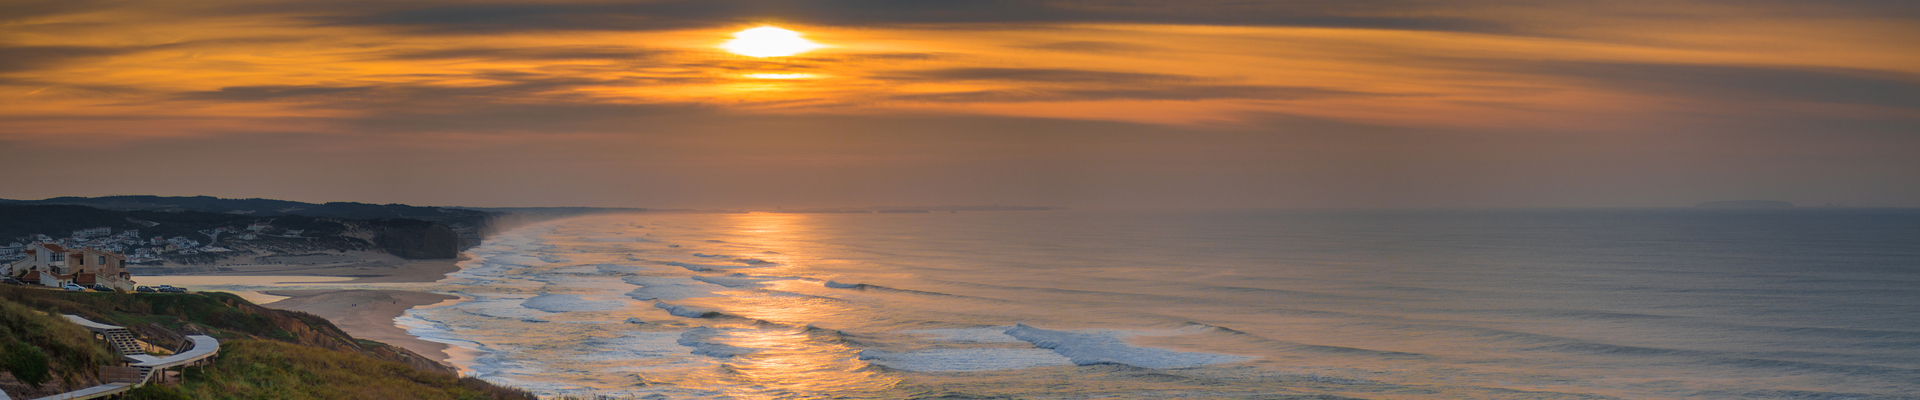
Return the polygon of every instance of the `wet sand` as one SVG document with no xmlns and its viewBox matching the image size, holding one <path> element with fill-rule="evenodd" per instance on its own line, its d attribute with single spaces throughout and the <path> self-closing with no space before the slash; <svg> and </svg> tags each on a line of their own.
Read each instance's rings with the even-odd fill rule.
<svg viewBox="0 0 1920 400">
<path fill-rule="evenodd" d="M 252 258 L 237 262 L 212 265 L 188 266 L 168 264 L 152 270 L 152 274 L 173 276 L 184 275 L 250 276 L 324 276 L 357 278 L 349 283 L 432 282 L 444 278 L 446 274 L 459 270 L 457 263 L 466 259 L 408 260 L 382 253 L 366 252 L 351 252 L 344 254 L 335 254 L 300 256 L 273 256 Z M 180 271 L 166 271 L 176 268 Z"/>
<path fill-rule="evenodd" d="M 459 298 L 455 296 L 422 292 L 394 290 L 291 290 L 266 292 L 273 295 L 290 297 L 264 306 L 278 309 L 307 312 L 327 319 L 344 331 L 357 338 L 373 340 L 408 349 L 423 356 L 445 363 L 448 358 L 445 344 L 420 340 L 396 325 L 394 319 L 413 307 L 434 304 Z"/>
<path fill-rule="evenodd" d="M 458 297 L 417 291 L 397 290 L 266 290 L 259 293 L 287 298 L 261 305 L 271 308 L 307 312 L 327 319 L 352 336 L 398 346 L 443 363 L 448 362 L 447 345 L 421 340 L 408 334 L 394 323 L 394 319 L 413 307 L 435 304 Z M 263 257 L 217 265 L 218 272 L 187 272 L 168 276 L 259 276 L 264 277 L 313 276 L 354 278 L 339 284 L 384 283 L 429 283 L 444 279 L 447 274 L 459 270 L 457 263 L 466 259 L 407 260 L 383 253 L 365 252 L 349 252 L 344 254 Z"/>
</svg>

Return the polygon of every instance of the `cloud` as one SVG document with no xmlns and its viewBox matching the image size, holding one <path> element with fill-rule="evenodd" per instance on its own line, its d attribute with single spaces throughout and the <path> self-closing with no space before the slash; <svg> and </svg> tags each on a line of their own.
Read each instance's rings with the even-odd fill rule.
<svg viewBox="0 0 1920 400">
<path fill-rule="evenodd" d="M 913 71 L 900 71 L 881 74 L 876 79 L 900 82 L 952 82 L 977 81 L 1010 85 L 1005 88 L 937 93 L 920 93 L 890 96 L 889 100 L 915 102 L 953 103 L 970 102 L 1042 102 L 1120 100 L 1184 100 L 1239 99 L 1288 100 L 1312 98 L 1371 96 L 1375 94 L 1314 87 L 1233 83 L 1224 79 L 1174 74 L 1140 73 L 1054 68 L 947 68 Z"/>
<path fill-rule="evenodd" d="M 17 0 L 7 2 L 5 6 L 6 12 L 0 14 L 0 24 L 66 14 L 96 11 L 104 7 L 107 1 L 89 0 Z"/>
<path fill-rule="evenodd" d="M 13 46 L 9 47 L 0 47 L 0 73 L 16 72 L 49 68 L 59 68 L 66 64 L 80 59 L 109 56 L 123 54 L 133 51 L 132 49 L 113 47 L 75 46 Z"/>
<path fill-rule="evenodd" d="M 621 46 L 553 46 L 551 47 L 528 47 L 510 48 L 488 47 L 465 47 L 395 50 L 382 54 L 383 58 L 395 60 L 535 60 L 543 61 L 566 60 L 623 60 L 644 59 L 668 53 L 668 51 Z"/>
<path fill-rule="evenodd" d="M 1090 70 L 1049 68 L 948 68 L 914 71 L 906 71 L 884 74 L 875 78 L 886 80 L 942 81 L 999 81 L 1041 83 L 1116 83 L 1121 84 L 1163 82 L 1186 82 L 1204 80 L 1195 76 L 1167 74 L 1118 72 Z"/>
<path fill-rule="evenodd" d="M 1140 53 L 1163 50 L 1157 47 L 1108 41 L 1064 41 L 1022 46 L 1015 46 L 1022 48 L 1067 52 L 1105 54 L 1122 53 Z"/>
<path fill-rule="evenodd" d="M 1871 105 L 1911 108 L 1920 108 L 1920 75 L 1896 72 L 1833 68 L 1763 66 L 1580 62 L 1538 62 L 1523 64 L 1526 72 L 1571 77 L 1591 81 L 1597 86 L 1618 88 L 1666 96 L 1700 98 L 1736 101 L 1779 101 Z"/>
<path fill-rule="evenodd" d="M 1182 101 L 1222 99 L 1294 100 L 1315 98 L 1377 96 L 1373 94 L 1306 87 L 1243 85 L 1162 85 L 1155 87 L 1120 89 L 1018 89 L 900 95 L 889 98 L 898 101 L 948 103 L 983 102 L 1049 102 L 1117 100 L 1167 100 Z"/>
<path fill-rule="evenodd" d="M 269 85 L 265 86 L 243 86 L 227 87 L 214 91 L 201 91 L 182 94 L 181 98 L 195 100 L 239 101 L 256 101 L 332 97 L 352 95 L 362 95 L 375 91 L 377 87 L 367 86 L 330 86 L 308 85 Z"/>
<path fill-rule="evenodd" d="M 681 29 L 769 21 L 841 26 L 868 26 L 898 24 L 1116 23 L 1332 27 L 1476 32 L 1499 32 L 1509 30 L 1502 22 L 1422 12 L 1435 7 L 1416 1 L 1333 1 L 1249 2 L 1230 0 L 1158 1 L 976 0 L 932 0 L 910 1 L 864 0 L 670 0 L 639 3 L 570 2 L 527 4 L 434 4 L 366 7 L 362 13 L 338 13 L 309 17 L 316 24 L 338 26 L 381 26 L 421 33 L 489 33 L 523 31 L 564 31 L 587 30 L 634 31 Z"/>
</svg>

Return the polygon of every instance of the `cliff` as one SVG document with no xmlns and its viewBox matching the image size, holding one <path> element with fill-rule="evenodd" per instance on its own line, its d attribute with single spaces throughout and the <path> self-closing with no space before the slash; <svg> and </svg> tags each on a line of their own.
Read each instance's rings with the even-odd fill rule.
<svg viewBox="0 0 1920 400">
<path fill-rule="evenodd" d="M 461 236 L 445 224 L 415 220 L 394 219 L 396 220 L 382 220 L 373 242 L 383 251 L 406 259 L 441 259 L 458 257 L 460 251 L 468 247 Z"/>
</svg>

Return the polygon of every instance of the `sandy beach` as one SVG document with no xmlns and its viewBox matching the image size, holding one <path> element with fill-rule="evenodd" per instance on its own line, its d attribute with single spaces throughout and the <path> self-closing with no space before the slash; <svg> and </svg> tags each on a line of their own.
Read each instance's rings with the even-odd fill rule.
<svg viewBox="0 0 1920 400">
<path fill-rule="evenodd" d="M 459 298 L 454 296 L 422 292 L 394 290 L 349 290 L 339 291 L 317 290 L 296 290 L 292 291 L 272 291 L 267 293 L 290 298 L 264 305 L 271 308 L 306 312 L 326 318 L 338 327 L 357 338 L 377 341 L 404 348 L 444 363 L 448 358 L 445 344 L 420 340 L 394 324 L 394 319 L 413 307 L 434 304 Z"/>
<path fill-rule="evenodd" d="M 385 253 L 356 251 L 337 254 L 249 257 L 211 265 L 185 265 L 167 264 L 148 270 L 165 275 L 273 276 L 319 276 L 356 278 L 353 283 L 435 282 L 447 274 L 458 270 L 457 263 L 463 259 L 408 260 Z"/>
<path fill-rule="evenodd" d="M 448 360 L 447 345 L 420 340 L 394 324 L 394 319 L 413 307 L 433 304 L 458 298 L 449 295 L 403 290 L 267 290 L 259 293 L 287 298 L 261 305 L 278 309 L 307 312 L 327 319 L 346 332 L 358 338 L 378 341 L 403 348 L 444 363 Z M 406 260 L 388 254 L 369 252 L 350 252 L 342 254 L 262 257 L 216 265 L 218 272 L 196 271 L 162 276 L 173 277 L 204 276 L 236 277 L 251 276 L 279 279 L 295 276 L 354 278 L 339 284 L 434 282 L 459 269 L 457 263 L 465 259 Z M 205 271 L 206 266 L 192 266 Z"/>
</svg>

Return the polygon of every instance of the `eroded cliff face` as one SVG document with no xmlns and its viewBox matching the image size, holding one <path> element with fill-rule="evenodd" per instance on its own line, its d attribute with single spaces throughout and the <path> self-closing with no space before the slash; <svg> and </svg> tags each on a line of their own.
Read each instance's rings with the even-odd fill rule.
<svg viewBox="0 0 1920 400">
<path fill-rule="evenodd" d="M 451 228 L 443 224 L 425 221 L 396 219 L 381 221 L 383 226 L 374 227 L 373 243 L 382 251 L 407 259 L 437 259 L 456 258 L 464 247 L 465 240 Z"/>
</svg>

